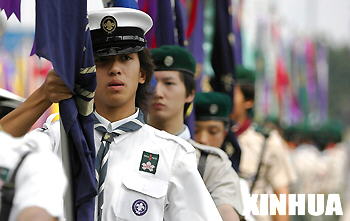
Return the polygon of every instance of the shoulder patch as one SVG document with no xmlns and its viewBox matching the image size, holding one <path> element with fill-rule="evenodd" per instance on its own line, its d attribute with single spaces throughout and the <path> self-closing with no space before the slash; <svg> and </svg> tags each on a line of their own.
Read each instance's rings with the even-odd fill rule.
<svg viewBox="0 0 350 221">
<path fill-rule="evenodd" d="M 8 180 L 10 169 L 5 167 L 1 167 L 0 165 L 0 182 L 3 181 L 1 182 L 6 182 Z M 0 185 L 1 187 L 1 183 Z"/>
<path fill-rule="evenodd" d="M 174 135 L 170 134 L 165 131 L 161 131 L 148 125 L 148 126 L 154 130 L 154 134 L 158 137 L 163 139 L 170 140 L 176 143 L 182 147 L 186 152 L 194 152 L 195 150 L 193 146 L 190 143 L 183 139 Z"/>
<path fill-rule="evenodd" d="M 224 160 L 228 159 L 228 157 L 226 153 L 222 150 L 219 148 L 206 145 L 201 144 L 191 139 L 187 141 L 197 149 L 201 151 L 205 152 L 209 154 L 215 155 L 219 157 Z"/>
</svg>

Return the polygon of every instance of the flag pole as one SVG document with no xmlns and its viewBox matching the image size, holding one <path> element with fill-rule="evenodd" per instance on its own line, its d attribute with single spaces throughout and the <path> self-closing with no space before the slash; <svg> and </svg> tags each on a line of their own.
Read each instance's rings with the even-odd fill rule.
<svg viewBox="0 0 350 221">
<path fill-rule="evenodd" d="M 68 149 L 71 144 L 71 142 L 65 131 L 61 120 L 60 123 L 60 140 L 61 138 L 60 147 L 62 159 L 62 162 L 65 174 L 66 174 L 68 182 L 67 188 L 65 193 L 63 202 L 64 204 L 64 214 L 65 220 L 70 221 L 74 221 L 73 202 L 73 195 L 72 182 L 71 165 L 70 160 L 69 149 Z"/>
</svg>

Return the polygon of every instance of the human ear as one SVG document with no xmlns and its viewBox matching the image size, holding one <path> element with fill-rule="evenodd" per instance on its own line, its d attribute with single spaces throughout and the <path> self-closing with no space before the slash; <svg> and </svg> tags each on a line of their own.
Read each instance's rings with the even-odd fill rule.
<svg viewBox="0 0 350 221">
<path fill-rule="evenodd" d="M 190 103 L 194 100 L 195 94 L 195 90 L 192 90 L 190 94 L 186 97 L 185 101 L 186 103 Z"/>
<path fill-rule="evenodd" d="M 250 109 L 254 107 L 254 101 L 252 100 L 246 100 L 245 102 L 244 100 L 244 105 L 245 109 Z"/>
<path fill-rule="evenodd" d="M 139 81 L 137 81 L 141 84 L 145 83 L 146 79 L 146 73 L 145 72 L 141 70 L 139 74 Z"/>
</svg>

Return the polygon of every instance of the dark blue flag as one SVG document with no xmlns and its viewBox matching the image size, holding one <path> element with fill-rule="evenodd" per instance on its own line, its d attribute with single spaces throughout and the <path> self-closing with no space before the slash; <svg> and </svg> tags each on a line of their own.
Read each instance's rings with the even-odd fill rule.
<svg viewBox="0 0 350 221">
<path fill-rule="evenodd" d="M 93 98 L 96 85 L 96 68 L 94 64 L 93 55 L 87 16 L 86 0 L 62 0 L 58 1 L 36 0 L 36 24 L 35 37 L 32 54 L 36 53 L 39 57 L 43 57 L 51 61 L 56 72 L 74 94 L 73 98 L 60 102 L 60 113 L 63 125 L 65 130 L 73 144 L 69 149 L 71 161 L 71 173 L 72 173 L 74 217 L 77 221 L 94 221 L 94 201 L 96 193 L 95 164 L 95 154 L 92 113 L 93 109 Z"/>
<path fill-rule="evenodd" d="M 174 18 L 174 10 L 170 0 L 158 0 L 157 3 L 157 10 L 158 8 L 157 18 L 155 21 L 156 35 L 157 43 L 157 47 L 159 47 L 163 45 L 172 45 L 177 44 L 177 40 L 175 37 L 175 31 L 176 26 Z"/>
<path fill-rule="evenodd" d="M 213 69 L 215 73 L 214 78 L 210 81 L 211 85 L 215 91 L 223 92 L 228 94 L 233 100 L 234 93 L 233 93 L 235 73 L 234 42 L 233 19 L 229 11 L 231 7 L 231 1 L 227 0 L 223 0 L 221 1 L 216 1 L 215 16 L 215 26 L 213 46 L 212 55 L 211 60 Z M 230 131 L 226 138 L 226 141 L 224 145 L 223 149 L 226 150 L 227 145 L 234 147 L 234 152 L 233 156 L 229 156 L 231 161 L 234 168 L 238 171 L 240 159 L 240 153 L 241 155 L 240 147 L 234 134 Z"/>
<path fill-rule="evenodd" d="M 234 37 L 233 32 L 232 18 L 229 13 L 229 8 L 230 4 L 228 0 L 216 1 L 215 16 L 215 27 L 212 54 L 211 61 L 215 76 L 212 82 L 212 86 L 215 91 L 220 91 L 226 93 L 230 96 L 232 96 L 233 82 L 235 70 L 234 56 L 233 51 L 233 41 L 229 40 Z"/>
<path fill-rule="evenodd" d="M 158 14 L 157 16 L 158 11 L 157 6 L 157 2 L 155 1 L 143 0 L 139 0 L 138 2 L 140 9 L 146 13 L 151 16 L 152 20 L 156 22 Z M 150 48 L 155 48 L 157 47 L 156 30 L 154 26 L 148 31 L 148 32 L 145 36 L 147 40 L 147 47 Z"/>
<path fill-rule="evenodd" d="M 174 12 L 175 16 L 175 27 L 176 27 L 174 31 L 176 32 L 175 35 L 176 37 L 177 35 L 177 44 L 181 46 L 185 46 L 185 39 L 186 41 L 185 34 L 185 26 L 186 12 L 185 7 L 181 2 L 180 0 L 175 0 Z"/>
</svg>

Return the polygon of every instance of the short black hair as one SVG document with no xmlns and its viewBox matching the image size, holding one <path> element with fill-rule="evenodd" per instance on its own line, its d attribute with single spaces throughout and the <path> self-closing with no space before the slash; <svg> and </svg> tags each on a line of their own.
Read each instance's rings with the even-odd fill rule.
<svg viewBox="0 0 350 221">
<path fill-rule="evenodd" d="M 244 97 L 245 101 L 254 101 L 255 95 L 255 88 L 253 84 L 238 84 L 238 85 L 240 88 Z"/>
<path fill-rule="evenodd" d="M 150 81 L 152 77 L 154 69 L 154 66 L 152 60 L 151 55 L 148 49 L 144 47 L 144 49 L 138 52 L 139 62 L 140 60 L 140 66 L 141 72 L 143 72 L 146 76 L 145 82 L 142 84 L 139 83 L 136 93 L 136 98 L 135 103 L 137 107 L 141 108 L 143 112 L 147 112 L 147 104 L 148 100 L 151 95 L 149 88 Z"/>
<path fill-rule="evenodd" d="M 184 83 L 186 92 L 186 97 L 190 96 L 194 91 L 195 89 L 195 80 L 193 75 L 183 71 L 179 71 L 180 80 Z M 185 115 L 187 111 L 191 104 L 192 103 L 185 103 L 184 108 L 184 115 Z"/>
<path fill-rule="evenodd" d="M 245 101 L 250 101 L 254 102 L 255 100 L 255 88 L 254 84 L 247 84 L 241 83 L 236 85 L 239 86 L 239 87 L 243 95 Z M 254 113 L 253 108 L 254 110 L 253 106 L 252 108 L 247 109 L 247 111 L 249 118 L 253 118 L 254 117 Z"/>
</svg>

